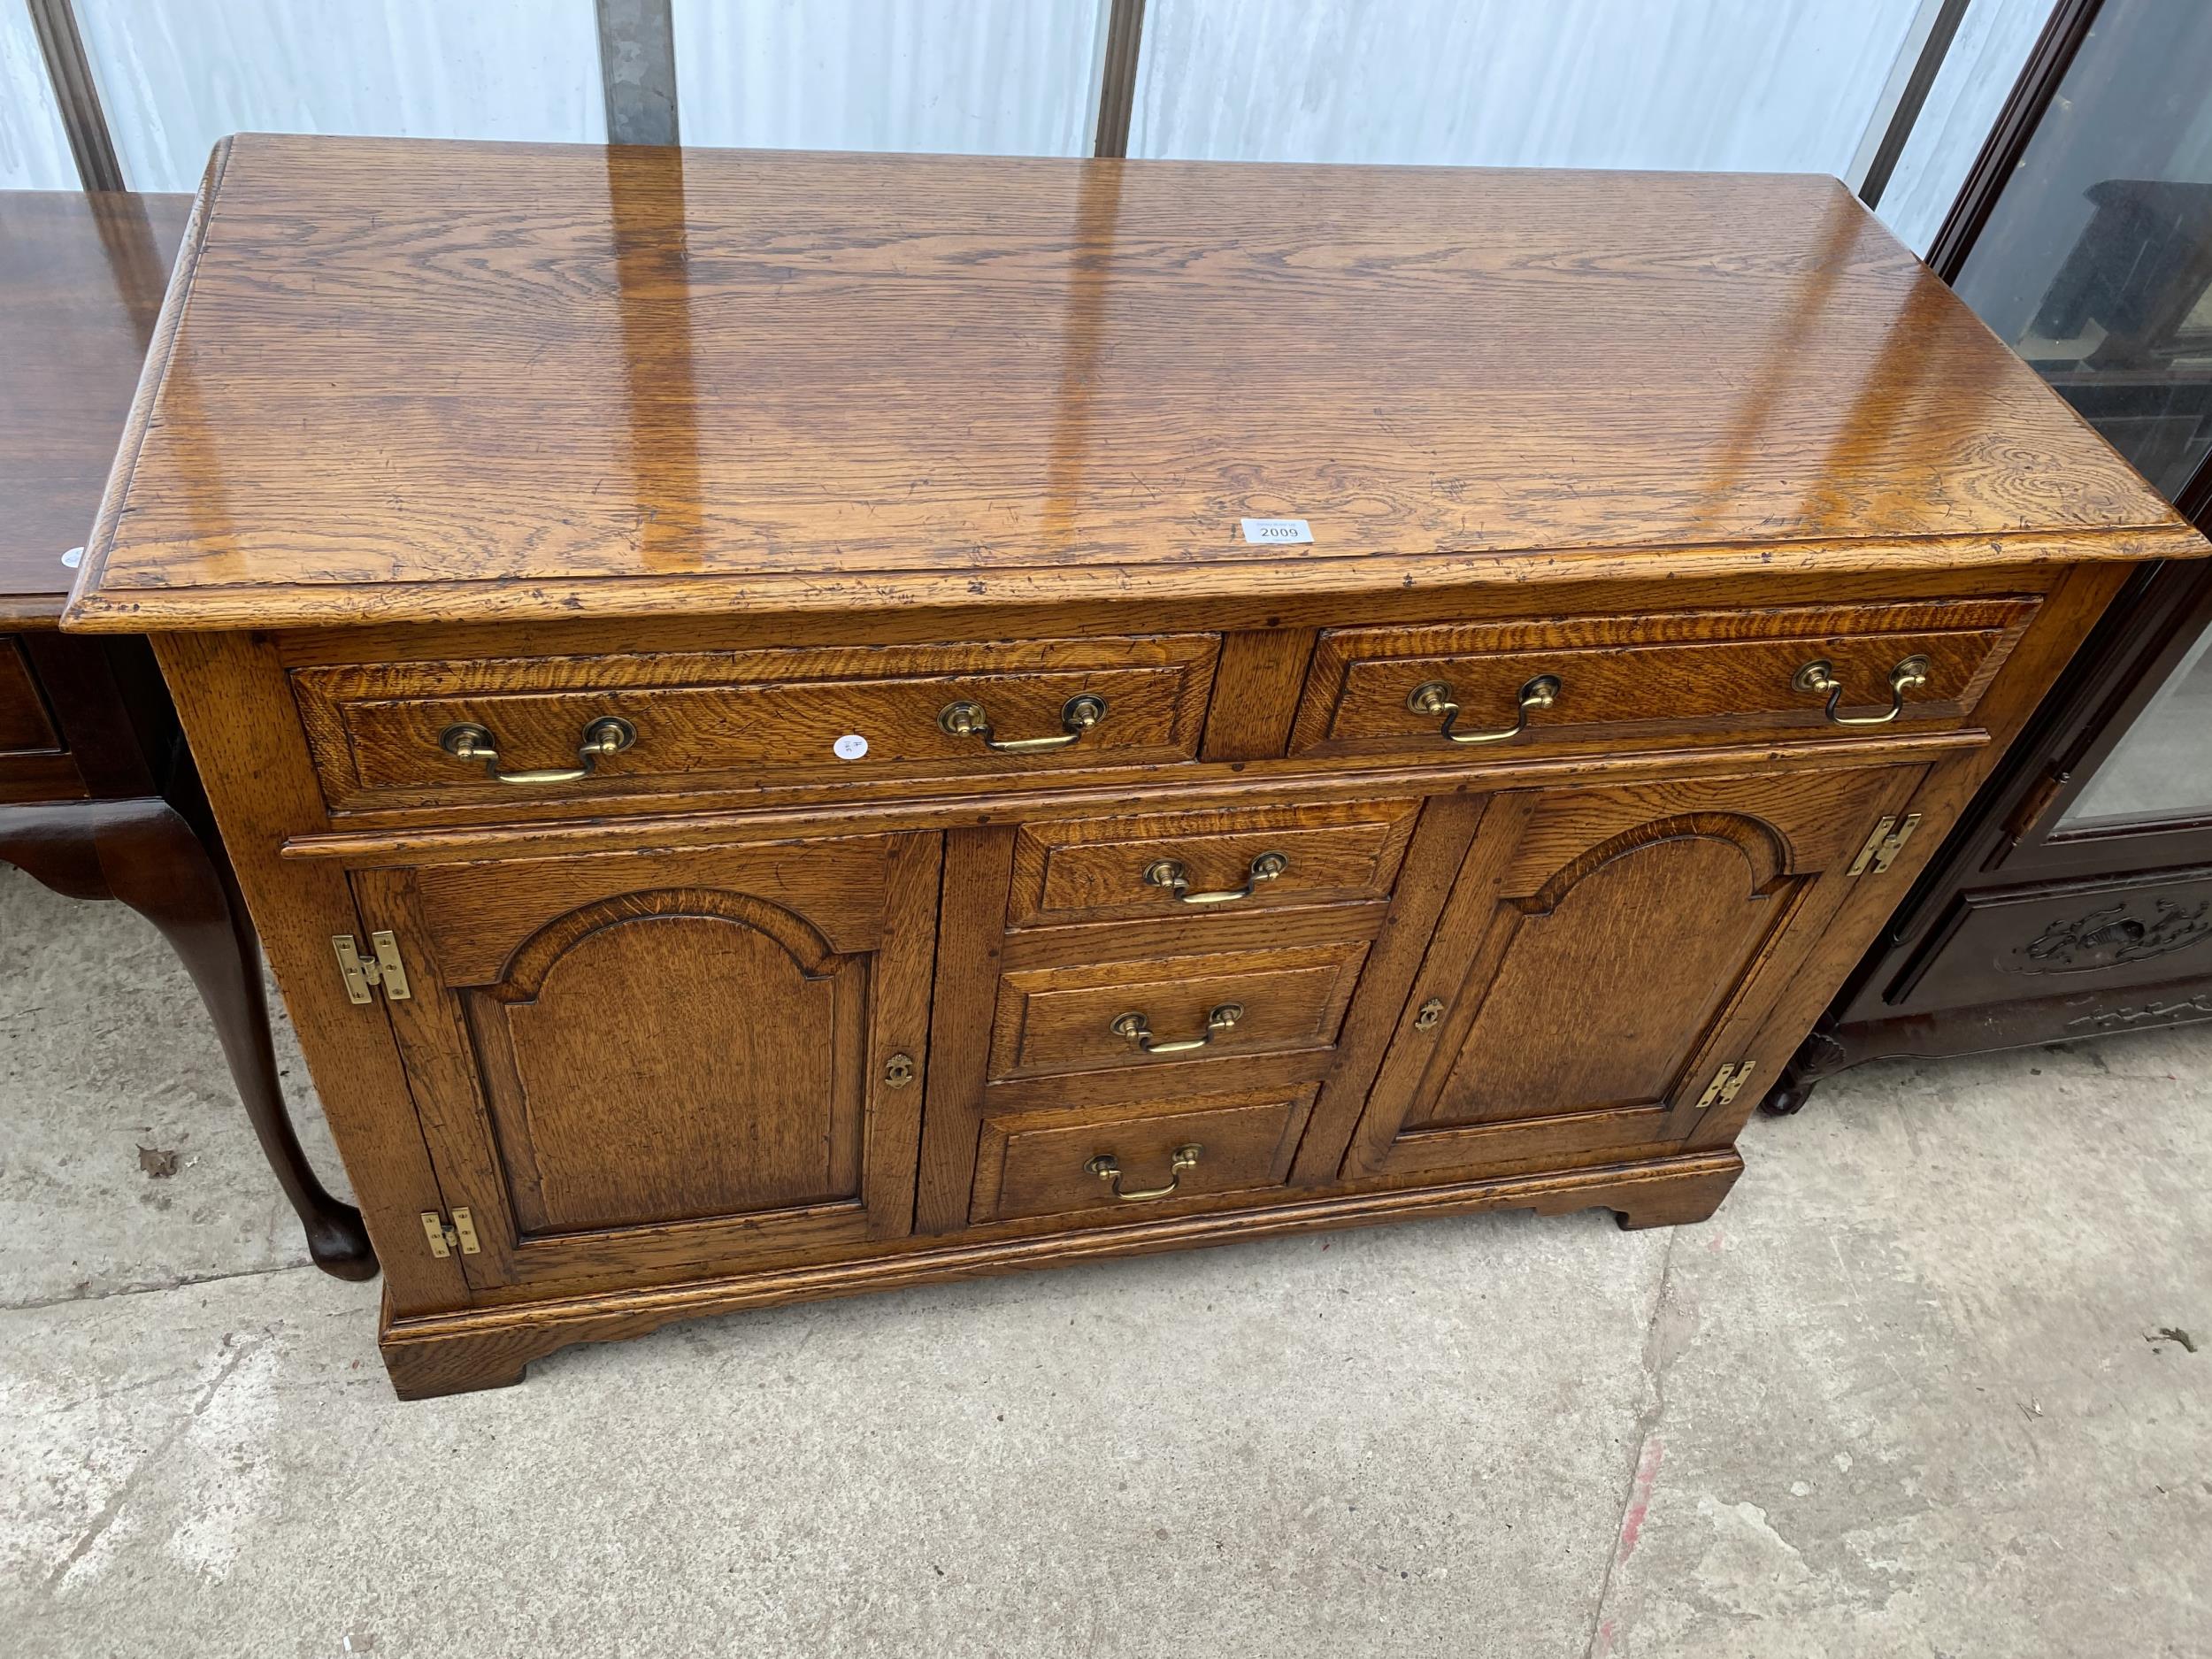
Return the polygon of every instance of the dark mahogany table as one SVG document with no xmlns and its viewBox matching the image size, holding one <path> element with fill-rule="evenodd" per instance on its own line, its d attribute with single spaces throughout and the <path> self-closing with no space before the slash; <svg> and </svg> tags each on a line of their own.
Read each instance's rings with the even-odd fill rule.
<svg viewBox="0 0 2212 1659">
<path fill-rule="evenodd" d="M 73 898 L 119 900 L 152 921 L 184 962 L 214 1022 L 227 1060 L 264 1152 L 304 1227 L 312 1258 L 326 1271 L 350 1279 L 373 1277 L 378 1264 L 357 1211 L 327 1193 L 303 1156 L 279 1086 L 263 987 L 258 944 L 150 651 L 143 639 L 65 637 L 55 627 L 74 574 L 75 551 L 92 524 L 192 200 L 186 196 L 0 192 L 0 859 Z"/>
</svg>

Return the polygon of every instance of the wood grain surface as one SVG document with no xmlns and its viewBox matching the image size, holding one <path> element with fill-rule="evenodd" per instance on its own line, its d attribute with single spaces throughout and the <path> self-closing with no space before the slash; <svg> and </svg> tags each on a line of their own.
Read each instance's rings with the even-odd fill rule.
<svg viewBox="0 0 2212 1659">
<path fill-rule="evenodd" d="M 333 968 L 330 938 L 363 926 L 345 872 L 334 864 L 296 872 L 277 854 L 283 837 L 320 813 L 319 795 L 303 733 L 285 710 L 291 697 L 282 666 L 265 636 L 165 635 L 153 641 L 268 960 L 309 1060 L 315 1086 L 381 1266 L 387 1319 L 463 1305 L 470 1296 L 458 1256 L 435 1257 L 422 1247 L 421 1211 L 442 1208 L 442 1194 L 390 1023 L 377 1009 L 353 1005 Z"/>
<path fill-rule="evenodd" d="M 75 578 L 60 556 L 88 540 L 192 201 L 188 196 L 0 191 L 0 620 L 51 626 Z"/>
<path fill-rule="evenodd" d="M 1605 1119 L 1597 1133 L 1646 1144 L 1686 1138 L 1700 1125 L 1703 1086 L 1716 1065 L 1740 1059 L 1767 1007 L 1786 989 L 1802 946 L 1845 900 L 1853 879 L 1902 890 L 1882 876 L 1847 877 L 1846 868 L 1879 813 L 1893 810 L 1920 775 L 1916 768 L 1881 769 L 1586 791 L 1557 790 L 1502 797 L 1473 840 L 1419 974 L 1400 1006 L 1434 998 L 1439 1018 L 1425 1029 L 1404 1019 L 1379 1072 L 1344 1174 L 1463 1172 L 1515 1158 L 1546 1118 L 1571 1141 L 1583 1119 Z"/>
<path fill-rule="evenodd" d="M 855 1247 L 910 1232 L 940 866 L 940 838 L 917 835 L 621 859 L 627 875 L 582 872 L 565 887 L 543 861 L 484 862 L 468 870 L 360 872 L 354 882 L 365 914 L 403 940 L 413 995 L 388 1004 L 447 1202 L 470 1207 L 482 1249 L 461 1259 L 472 1284 L 558 1290 L 664 1267 L 738 1266 L 804 1248 Z M 893 1054 L 906 1054 L 914 1070 L 895 1085 L 883 1075 Z"/>
<path fill-rule="evenodd" d="M 1574 173 L 655 150 L 246 134 L 217 156 L 188 287 L 173 292 L 71 614 L 75 626 L 120 629 L 836 608 L 848 605 L 1202 596 L 1232 588 L 1369 592 L 1432 582 L 2078 559 L 2201 550 L 2203 543 L 1835 180 L 1809 176 Z M 1244 542 L 1241 517 L 1302 517 L 1315 540 L 1294 550 Z"/>
</svg>

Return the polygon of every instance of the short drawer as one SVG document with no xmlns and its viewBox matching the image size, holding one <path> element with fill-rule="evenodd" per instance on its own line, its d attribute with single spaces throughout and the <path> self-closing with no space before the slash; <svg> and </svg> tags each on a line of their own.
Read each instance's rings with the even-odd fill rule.
<svg viewBox="0 0 2212 1659">
<path fill-rule="evenodd" d="M 296 668 L 293 686 L 328 803 L 337 810 L 518 798 L 561 798 L 978 775 L 1003 778 L 1058 769 L 1190 759 L 1197 751 L 1218 642 L 1212 634 L 935 645 L 417 662 Z"/>
<path fill-rule="evenodd" d="M 1304 1050 L 1324 1057 L 1333 1044 L 1369 945 L 1363 939 L 1314 945 L 1243 949 L 1018 969 L 1002 976 L 992 1040 L 991 1080 L 1139 1066 L 1151 1068 Z"/>
<path fill-rule="evenodd" d="M 1590 742 L 1818 739 L 1955 727 L 1966 720 L 2039 603 L 2032 596 L 1839 607 L 1802 607 L 1325 631 L 1318 643 L 1289 745 L 1294 756 L 1463 757 L 1484 750 L 1546 749 Z"/>
<path fill-rule="evenodd" d="M 1187 1201 L 1280 1186 L 1286 1179 L 1317 1090 L 1309 1085 L 1293 1090 L 1210 1096 L 1184 1102 L 1171 1110 L 1143 1111 L 1125 1107 L 1019 1112 L 986 1118 L 979 1148 L 972 1218 L 985 1221 L 1097 1211 L 1101 1222 L 1135 1217 Z"/>
<path fill-rule="evenodd" d="M 1228 912 L 1381 899 L 1390 891 L 1417 815 L 1418 802 L 1402 801 L 1211 810 L 1054 821 L 1025 825 L 1016 841 L 1008 919 L 1010 926 L 1040 926 L 1156 915 Z"/>
<path fill-rule="evenodd" d="M 62 747 L 19 636 L 0 634 L 0 756 L 54 753 Z"/>
</svg>

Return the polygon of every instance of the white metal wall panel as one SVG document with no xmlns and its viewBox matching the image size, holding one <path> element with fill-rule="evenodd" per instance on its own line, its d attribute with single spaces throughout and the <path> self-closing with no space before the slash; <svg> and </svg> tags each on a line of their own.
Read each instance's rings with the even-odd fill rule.
<svg viewBox="0 0 2212 1659">
<path fill-rule="evenodd" d="M 1056 155 L 1089 154 L 1102 32 L 1103 0 L 673 0 L 681 134 L 686 144 L 776 148 Z"/>
<path fill-rule="evenodd" d="M 1848 166 L 1916 12 L 1919 0 L 1151 0 L 1131 141 L 1131 155 L 1267 160 L 1841 172 Z"/>
<path fill-rule="evenodd" d="M 1878 209 L 1879 214 L 1906 244 L 1924 254 L 1962 184 L 2052 9 L 2053 0 L 1972 0 Z"/>
<path fill-rule="evenodd" d="M 27 6 L 19 4 L 0 4 L 0 189 L 75 189 L 80 183 Z"/>
<path fill-rule="evenodd" d="M 605 132 L 594 0 L 76 0 L 77 16 L 127 182 L 134 189 L 194 189 L 213 142 L 235 130 L 603 142 Z"/>
</svg>

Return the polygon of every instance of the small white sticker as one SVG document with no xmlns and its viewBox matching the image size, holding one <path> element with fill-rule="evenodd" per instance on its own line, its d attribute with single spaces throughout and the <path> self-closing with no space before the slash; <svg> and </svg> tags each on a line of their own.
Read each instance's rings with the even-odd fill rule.
<svg viewBox="0 0 2212 1659">
<path fill-rule="evenodd" d="M 65 567 L 73 570 L 80 567 L 85 550 L 83 547 L 80 546 L 66 550 L 61 557 L 61 561 Z"/>
<path fill-rule="evenodd" d="M 865 737 L 856 733 L 848 733 L 836 739 L 832 746 L 837 757 L 847 760 L 855 760 L 864 757 L 868 753 L 869 744 Z"/>
<path fill-rule="evenodd" d="M 1313 542 L 1314 539 L 1309 522 L 1299 518 L 1245 518 L 1240 520 L 1243 537 L 1248 544 L 1302 544 Z"/>
</svg>

